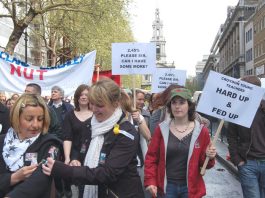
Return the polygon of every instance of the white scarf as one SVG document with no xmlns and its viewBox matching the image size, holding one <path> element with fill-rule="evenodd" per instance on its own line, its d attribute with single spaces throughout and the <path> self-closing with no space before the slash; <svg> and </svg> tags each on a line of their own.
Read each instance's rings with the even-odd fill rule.
<svg viewBox="0 0 265 198">
<path fill-rule="evenodd" d="M 92 138 L 85 158 L 84 165 L 89 167 L 90 168 L 94 168 L 98 166 L 100 152 L 104 142 L 104 134 L 114 127 L 114 123 L 115 125 L 119 120 L 122 114 L 122 110 L 119 106 L 118 108 L 116 108 L 113 114 L 106 120 L 102 122 L 98 122 L 93 114 L 91 122 Z M 98 186 L 96 185 L 86 185 L 84 191 L 83 198 L 97 198 L 98 196 Z"/>
<path fill-rule="evenodd" d="M 10 128 L 7 133 L 4 140 L 3 152 L 2 153 L 4 161 L 5 161 L 6 165 L 9 169 L 9 170 L 13 172 L 19 169 L 24 166 L 24 160 L 23 156 L 26 151 L 31 144 L 38 138 L 40 134 L 34 137 L 22 140 L 19 140 L 17 133 L 15 132 L 13 128 Z"/>
</svg>

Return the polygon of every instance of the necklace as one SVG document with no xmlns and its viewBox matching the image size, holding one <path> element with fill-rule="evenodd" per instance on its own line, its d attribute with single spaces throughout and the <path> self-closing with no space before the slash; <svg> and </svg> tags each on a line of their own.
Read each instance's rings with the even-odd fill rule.
<svg viewBox="0 0 265 198">
<path fill-rule="evenodd" d="M 179 130 L 176 126 L 175 121 L 174 124 L 175 125 L 174 128 L 175 128 L 177 132 L 182 133 L 186 132 L 188 130 L 190 123 L 188 123 L 184 130 Z"/>
</svg>

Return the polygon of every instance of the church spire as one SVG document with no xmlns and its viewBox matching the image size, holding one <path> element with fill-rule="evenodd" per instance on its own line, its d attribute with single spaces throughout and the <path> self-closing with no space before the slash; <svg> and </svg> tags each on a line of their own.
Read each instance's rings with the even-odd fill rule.
<svg viewBox="0 0 265 198">
<path fill-rule="evenodd" d="M 165 39 L 163 35 L 163 24 L 161 20 L 160 21 L 159 10 L 160 9 L 156 8 L 155 15 L 155 19 L 152 26 L 153 28 L 153 34 L 151 42 L 155 42 L 156 43 L 156 47 L 157 61 L 158 63 L 165 64 L 166 62 L 165 43 L 166 43 Z"/>
</svg>

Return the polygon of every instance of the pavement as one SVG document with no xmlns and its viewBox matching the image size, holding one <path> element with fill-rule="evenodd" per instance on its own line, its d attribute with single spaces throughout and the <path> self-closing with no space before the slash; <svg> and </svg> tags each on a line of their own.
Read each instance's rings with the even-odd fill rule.
<svg viewBox="0 0 265 198">
<path fill-rule="evenodd" d="M 202 198 L 243 198 L 243 195 L 240 183 L 234 176 L 234 175 L 229 172 L 226 167 L 225 167 L 217 160 L 215 165 L 212 169 L 207 169 L 206 173 L 203 178 L 206 186 L 206 194 L 207 195 Z"/>
<path fill-rule="evenodd" d="M 220 164 L 221 163 L 224 167 L 226 167 L 228 171 L 232 174 L 238 179 L 238 171 L 236 166 L 234 166 L 232 162 L 227 158 L 228 152 L 228 144 L 225 142 L 218 139 L 215 144 L 217 152 L 217 154 L 216 158 Z"/>
<path fill-rule="evenodd" d="M 217 154 L 216 159 L 232 174 L 238 179 L 238 171 L 236 166 L 234 166 L 232 162 L 228 159 L 227 158 L 228 153 L 229 153 L 228 149 L 228 145 L 226 137 L 227 131 L 227 122 L 225 122 L 222 128 L 217 140 L 215 144 L 217 150 Z M 209 117 L 210 123 L 211 123 L 209 127 L 210 129 L 210 134 L 213 140 L 215 133 L 216 132 L 219 125 L 219 122 L 220 120 L 213 119 L 212 117 Z"/>
</svg>

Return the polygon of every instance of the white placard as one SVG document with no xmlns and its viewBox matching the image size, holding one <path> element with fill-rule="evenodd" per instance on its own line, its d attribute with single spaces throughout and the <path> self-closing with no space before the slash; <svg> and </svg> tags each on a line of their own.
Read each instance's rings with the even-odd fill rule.
<svg viewBox="0 0 265 198">
<path fill-rule="evenodd" d="M 265 92 L 265 89 L 243 81 L 211 71 L 209 75 L 204 88 L 197 107 L 197 111 L 204 113 L 217 118 L 244 126 L 249 128 L 251 125 L 256 112 L 260 104 L 262 98 Z"/>
<path fill-rule="evenodd" d="M 156 66 L 156 50 L 155 43 L 113 43 L 112 46 L 112 74 L 115 75 L 120 75 L 141 74 L 152 74 Z"/>
<path fill-rule="evenodd" d="M 158 68 L 153 72 L 152 79 L 152 93 L 157 93 L 162 91 L 166 89 L 169 85 L 173 84 L 177 84 L 183 86 L 185 85 L 186 81 L 186 71 L 184 70 L 177 70 L 174 68 Z"/>
</svg>

